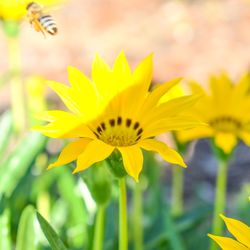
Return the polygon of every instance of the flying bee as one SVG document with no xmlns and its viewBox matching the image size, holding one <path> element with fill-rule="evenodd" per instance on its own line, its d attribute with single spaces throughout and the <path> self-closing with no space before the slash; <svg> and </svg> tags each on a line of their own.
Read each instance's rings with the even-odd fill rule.
<svg viewBox="0 0 250 250">
<path fill-rule="evenodd" d="M 44 9 L 42 6 L 35 2 L 29 2 L 26 7 L 27 13 L 27 17 L 30 23 L 34 29 L 38 32 L 42 32 L 44 36 L 46 36 L 45 34 L 47 33 L 51 35 L 56 35 L 58 31 L 58 29 L 56 23 L 51 15 L 47 14 L 44 13 Z"/>
</svg>

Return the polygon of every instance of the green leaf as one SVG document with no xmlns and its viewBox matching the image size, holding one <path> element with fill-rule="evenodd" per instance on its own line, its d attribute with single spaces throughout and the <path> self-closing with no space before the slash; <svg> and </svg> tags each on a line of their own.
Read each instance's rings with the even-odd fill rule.
<svg viewBox="0 0 250 250">
<path fill-rule="evenodd" d="M 13 249 L 12 248 L 11 245 L 10 228 L 10 212 L 8 208 L 6 208 L 6 206 L 5 199 L 2 199 L 0 205 L 1 203 L 0 214 L 0 249 L 9 250 Z"/>
<path fill-rule="evenodd" d="M 23 211 L 20 220 L 18 228 L 17 239 L 16 250 L 37 250 L 36 245 L 37 239 L 36 241 L 35 224 L 35 212 L 34 208 L 30 205 L 28 205 Z"/>
<path fill-rule="evenodd" d="M 171 210 L 170 208 L 166 203 L 165 208 L 165 218 L 164 216 L 165 224 L 165 229 L 168 234 L 169 238 L 169 241 L 171 246 L 173 250 L 183 250 L 184 248 L 184 243 L 183 243 L 179 233 L 177 230 L 175 225 L 171 216 Z"/>
<path fill-rule="evenodd" d="M 2 156 L 1 156 L 5 151 L 8 145 L 11 135 L 13 129 L 12 122 L 13 122 L 11 112 L 7 111 L 1 116 L 0 125 L 1 136 L 0 137 L 0 155 L 2 160 Z"/>
<path fill-rule="evenodd" d="M 49 243 L 52 249 L 53 250 L 67 250 L 67 249 L 57 234 L 47 221 L 43 218 L 41 214 L 37 212 L 37 218 L 40 224 L 41 228 Z"/>
<path fill-rule="evenodd" d="M 0 187 L 0 196 L 4 194 L 10 196 L 17 185 L 22 178 L 25 174 L 31 164 L 34 160 L 38 154 L 45 146 L 46 138 L 40 134 L 35 132 L 31 132 L 27 137 L 23 139 L 3 164 L 0 165 L 0 174 L 1 178 Z"/>
</svg>

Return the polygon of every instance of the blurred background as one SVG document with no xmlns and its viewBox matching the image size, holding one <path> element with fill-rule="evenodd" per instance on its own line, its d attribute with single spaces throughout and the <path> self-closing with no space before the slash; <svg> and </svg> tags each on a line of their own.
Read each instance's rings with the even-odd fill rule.
<svg viewBox="0 0 250 250">
<path fill-rule="evenodd" d="M 209 75 L 225 70 L 233 79 L 237 79 L 242 73 L 250 71 L 250 34 L 249 30 L 250 16 L 250 0 L 244 0 L 94 0 L 72 0 L 52 8 L 50 13 L 56 20 L 59 32 L 56 36 L 45 36 L 33 30 L 25 18 L 20 22 L 21 29 L 19 37 L 21 60 L 21 75 L 25 85 L 30 86 L 29 81 L 30 76 L 67 83 L 67 68 L 70 64 L 90 75 L 92 61 L 96 52 L 100 53 L 111 65 L 121 49 L 125 51 L 130 65 L 134 66 L 150 53 L 154 54 L 154 67 L 153 82 L 158 83 L 180 76 L 198 81 L 205 86 Z M 37 206 L 46 218 L 50 217 L 52 225 L 65 237 L 65 241 L 75 249 L 80 249 L 83 244 L 89 249 L 87 239 L 81 237 L 86 231 L 93 236 L 93 224 L 95 212 L 92 199 L 88 197 L 76 176 L 71 175 L 71 169 L 67 167 L 49 171 L 45 171 L 48 161 L 53 161 L 63 144 L 54 140 L 45 143 L 45 138 L 27 138 L 27 149 L 33 149 L 32 153 L 22 151 L 22 146 L 15 148 L 20 138 L 12 138 L 9 142 L 5 141 L 2 145 L 9 144 L 6 148 L 0 146 L 0 154 L 7 150 L 5 157 L 8 164 L 15 165 L 7 174 L 2 167 L 0 174 L 0 193 L 11 197 L 11 213 L 15 215 L 12 222 L 12 239 L 16 240 L 17 228 L 21 213 L 28 203 Z M 185 209 L 191 208 L 188 214 L 179 224 L 187 243 L 187 249 L 205 249 L 208 244 L 207 234 L 214 198 L 214 186 L 218 163 L 212 155 L 210 144 L 206 139 L 192 144 L 185 155 L 190 167 L 185 173 Z M 146 169 L 145 173 L 150 173 L 149 178 L 142 181 L 142 188 L 146 192 L 144 221 L 146 240 L 151 241 L 147 250 L 164 249 L 168 241 L 161 234 L 160 219 L 161 201 L 171 201 L 171 168 L 157 166 L 154 170 Z M 240 143 L 231 162 L 229 173 L 229 209 L 243 217 L 250 212 L 246 198 L 250 191 L 250 148 Z M 8 41 L 2 28 L 0 30 L 0 114 L 6 115 L 5 111 L 10 109 L 11 103 L 9 78 L 7 76 L 9 71 L 8 52 Z M 46 88 L 47 104 L 39 97 L 44 87 L 44 83 L 40 90 L 29 88 L 29 93 L 33 93 L 32 105 L 44 109 L 61 105 L 58 98 Z M 106 227 L 113 230 L 107 236 L 106 249 L 115 249 L 116 221 L 109 221 Z M 117 204 L 112 203 L 107 212 L 112 218 Z M 42 237 L 42 249 L 51 249 Z M 164 185 L 159 188 L 157 176 L 162 178 Z M 148 162 L 153 165 L 160 165 L 149 157 Z M 0 130 L 0 145 L 3 135 L 5 130 Z M 25 165 L 19 165 L 13 162 L 18 159 Z M 160 203 L 154 202 L 157 197 L 162 195 Z M 197 247 L 198 242 L 201 238 L 205 240 Z M 86 228 L 81 228 L 81 223 L 86 223 Z M 4 166 L 5 158 L 0 163 Z M 27 159 L 24 163 L 19 159 Z M 164 187 L 164 193 L 159 189 Z M 68 222 L 66 216 L 71 216 Z M 191 217 L 196 213 L 198 217 Z M 190 225 L 194 227 L 190 232 Z M 153 188 L 150 193 L 150 184 Z M 3 180 L 1 174 L 5 174 Z"/>
<path fill-rule="evenodd" d="M 202 82 L 206 79 L 209 73 L 225 69 L 234 77 L 249 68 L 250 40 L 249 24 L 250 18 L 250 2 L 246 0 L 192 0 L 180 1 L 158 0 L 73 0 L 56 8 L 50 12 L 57 22 L 59 32 L 57 36 L 48 36 L 45 40 L 42 34 L 34 31 L 26 20 L 22 21 L 20 38 L 23 70 L 23 75 L 37 74 L 49 79 L 66 82 L 67 76 L 66 66 L 73 65 L 89 73 L 94 53 L 98 52 L 105 57 L 108 62 L 112 63 L 115 57 L 121 50 L 125 51 L 131 64 L 135 65 L 140 59 L 152 52 L 154 53 L 154 80 L 158 83 L 177 76 L 191 77 Z M 2 30 L 0 30 L 0 75 L 8 70 L 6 40 Z M 0 111 L 8 106 L 8 86 L 1 88 L 0 98 L 1 102 Z"/>
</svg>

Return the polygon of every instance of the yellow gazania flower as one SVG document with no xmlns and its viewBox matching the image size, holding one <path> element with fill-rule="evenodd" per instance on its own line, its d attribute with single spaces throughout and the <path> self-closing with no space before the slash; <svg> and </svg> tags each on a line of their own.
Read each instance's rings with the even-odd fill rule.
<svg viewBox="0 0 250 250">
<path fill-rule="evenodd" d="M 164 83 L 150 92 L 148 92 L 152 77 L 152 56 L 149 56 L 140 63 L 132 73 L 123 52 L 117 58 L 112 69 L 97 55 L 93 62 L 92 71 L 92 81 L 75 68 L 69 67 L 68 71 L 71 87 L 55 82 L 50 82 L 49 85 L 61 98 L 71 113 L 60 111 L 48 111 L 42 118 L 50 122 L 47 126 L 36 128 L 45 135 L 56 138 L 70 138 L 74 137 L 79 138 L 68 144 L 62 151 L 57 161 L 49 166 L 50 168 L 66 164 L 77 159 L 77 166 L 74 172 L 76 173 L 89 167 L 96 162 L 102 161 L 111 155 L 114 150 L 118 150 L 121 154 L 126 172 L 137 180 L 143 164 L 143 158 L 142 149 L 159 152 L 163 159 L 171 163 L 186 167 L 182 158 L 177 152 L 170 148 L 164 143 L 152 138 L 167 131 L 191 128 L 201 123 L 192 118 L 180 114 L 183 110 L 191 106 L 196 100 L 198 96 L 187 96 L 171 100 L 163 103 L 159 103 L 160 98 L 172 87 L 179 82 L 179 79 Z"/>
<path fill-rule="evenodd" d="M 26 14 L 26 7 L 28 3 L 33 2 L 29 0 L 0 0 L 0 19 L 7 20 L 14 20 L 18 21 L 22 19 Z M 39 1 L 34 1 L 42 5 L 47 6 L 57 4 L 61 2 L 63 2 L 63 0 L 37 0 Z"/>
<path fill-rule="evenodd" d="M 211 238 L 223 249 L 221 250 L 249 250 L 250 248 L 250 227 L 240 221 L 230 218 L 229 218 L 222 215 L 221 216 L 225 223 L 229 231 L 236 239 L 236 240 L 226 237 L 222 237 L 209 234 L 207 235 Z"/>
<path fill-rule="evenodd" d="M 178 139 L 183 142 L 201 138 L 213 138 L 216 145 L 226 153 L 230 153 L 236 145 L 238 138 L 243 140 L 246 144 L 250 145 L 250 91 L 249 93 L 250 82 L 249 75 L 243 75 L 237 84 L 233 84 L 226 74 L 221 74 L 220 76 L 210 78 L 210 93 L 206 92 L 199 84 L 192 82 L 190 85 L 193 93 L 202 93 L 204 97 L 202 98 L 189 110 L 195 117 L 210 125 L 196 128 L 178 133 Z"/>
</svg>

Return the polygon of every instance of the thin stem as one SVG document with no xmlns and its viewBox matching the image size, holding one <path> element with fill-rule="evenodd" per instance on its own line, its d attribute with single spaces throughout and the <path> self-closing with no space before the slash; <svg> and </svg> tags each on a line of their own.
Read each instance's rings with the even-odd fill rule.
<svg viewBox="0 0 250 250">
<path fill-rule="evenodd" d="M 11 79 L 10 83 L 11 91 L 11 101 L 12 111 L 14 123 L 14 128 L 17 133 L 19 133 L 25 130 L 26 124 L 26 115 L 24 91 L 24 87 L 22 83 L 20 75 L 21 69 L 20 49 L 19 46 L 18 36 L 14 36 L 10 37 L 7 37 L 8 48 L 9 60 L 9 65 L 11 73 Z"/>
<path fill-rule="evenodd" d="M 173 167 L 172 172 L 172 211 L 171 211 L 174 216 L 178 216 L 182 214 L 183 212 L 183 185 L 184 173 L 182 168 L 178 167 Z"/>
<path fill-rule="evenodd" d="M 219 215 L 219 214 L 224 213 L 225 208 L 226 194 L 227 179 L 228 165 L 228 160 L 224 159 L 218 159 L 219 161 L 218 171 L 217 175 L 216 186 L 216 193 L 215 200 L 214 213 L 212 229 L 212 234 L 219 235 L 221 235 L 223 230 L 223 222 Z M 211 241 L 210 250 L 215 250 L 219 249 L 218 245 L 213 241 Z"/>
<path fill-rule="evenodd" d="M 127 226 L 127 203 L 126 190 L 126 186 L 125 177 L 119 179 L 119 250 L 126 250 L 128 249 L 128 245 Z"/>
<path fill-rule="evenodd" d="M 95 224 L 94 238 L 93 245 L 93 250 L 103 250 L 104 231 L 105 211 L 106 210 L 104 205 L 99 205 L 101 206 L 98 206 L 97 214 Z"/>
<path fill-rule="evenodd" d="M 133 236 L 134 246 L 134 250 L 143 250 L 143 225 L 142 220 L 143 222 L 142 201 L 142 190 L 141 181 L 140 183 L 136 183 L 134 186 L 133 193 L 133 232 L 134 238 Z"/>
</svg>

